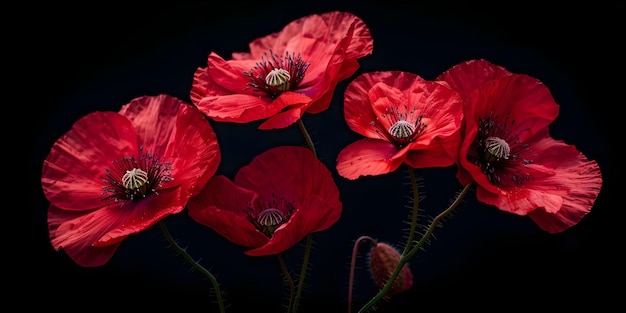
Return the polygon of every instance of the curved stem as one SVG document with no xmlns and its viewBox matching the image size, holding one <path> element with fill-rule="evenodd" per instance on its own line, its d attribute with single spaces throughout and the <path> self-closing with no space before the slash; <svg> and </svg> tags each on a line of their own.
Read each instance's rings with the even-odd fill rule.
<svg viewBox="0 0 626 313">
<path fill-rule="evenodd" d="M 419 249 L 426 241 L 440 221 L 457 207 L 461 202 L 461 201 L 471 188 L 472 182 L 468 183 L 450 206 L 434 218 L 425 234 L 422 237 L 418 243 L 407 253 L 403 253 L 397 266 L 384 287 L 378 292 L 376 296 L 363 306 L 359 312 L 360 313 L 366 312 L 370 308 L 376 303 L 382 299 L 387 292 L 406 263 Z"/>
<path fill-rule="evenodd" d="M 279 261 L 282 270 L 289 285 L 290 289 L 290 295 L 288 309 L 287 313 L 290 313 L 294 297 L 295 287 L 294 283 L 282 257 L 282 254 L 278 254 L 277 257 Z"/>
<path fill-rule="evenodd" d="M 197 262 L 187 253 L 185 249 L 181 248 L 174 240 L 170 234 L 164 222 L 165 221 L 160 221 L 159 224 L 161 230 L 169 244 L 173 247 L 175 251 L 179 254 L 189 263 L 197 270 L 207 277 L 211 282 L 216 294 L 217 302 L 221 313 L 225 313 L 225 309 L 220 290 L 219 285 L 215 277 L 206 269 Z"/>
<path fill-rule="evenodd" d="M 299 304 L 299 300 L 301 296 L 305 276 L 308 265 L 308 261 L 310 256 L 310 252 L 312 243 L 312 234 L 307 234 L 307 240 L 300 275 L 298 279 L 298 285 L 295 298 L 292 312 L 297 313 L 297 309 Z M 316 158 L 317 158 L 316 150 L 312 140 L 305 127 L 301 118 L 297 120 L 297 124 L 306 141 L 308 146 L 313 153 Z"/>
<path fill-rule="evenodd" d="M 353 247 L 353 251 L 351 261 L 349 280 L 348 295 L 348 313 L 352 312 L 351 311 L 352 303 L 352 292 L 353 288 L 354 274 L 356 266 L 356 260 L 358 249 L 360 242 L 366 240 L 370 242 L 371 244 L 375 245 L 378 243 L 374 239 L 369 236 L 364 235 L 358 238 L 355 242 Z"/>
<path fill-rule="evenodd" d="M 304 280 L 308 264 L 312 242 L 312 234 L 309 234 L 307 237 L 306 247 L 300 274 L 298 281 L 297 293 L 295 298 L 292 312 L 297 313 L 297 309 L 299 304 L 299 300 L 302 292 Z"/>
<path fill-rule="evenodd" d="M 317 158 L 317 153 L 311 138 L 307 131 L 305 126 L 302 121 L 302 119 L 298 119 L 297 122 L 298 126 L 306 141 L 308 146 L 313 153 L 316 158 Z"/>
<path fill-rule="evenodd" d="M 419 199 L 418 188 L 416 179 L 412 166 L 407 165 L 408 172 L 410 177 L 413 195 L 413 206 L 411 216 L 411 221 L 409 233 L 404 251 L 402 253 L 403 255 L 408 252 L 412 244 L 415 230 L 417 226 L 417 221 L 419 206 Z"/>
</svg>

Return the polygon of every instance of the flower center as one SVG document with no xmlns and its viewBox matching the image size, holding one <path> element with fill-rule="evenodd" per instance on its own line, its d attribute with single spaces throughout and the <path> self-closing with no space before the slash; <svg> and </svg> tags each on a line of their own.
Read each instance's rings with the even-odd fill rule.
<svg viewBox="0 0 626 313">
<path fill-rule="evenodd" d="M 467 160 L 480 167 L 491 183 L 497 186 L 508 188 L 514 186 L 521 186 L 527 181 L 533 178 L 526 166 L 532 163 L 536 156 L 533 152 L 530 146 L 521 142 L 519 135 L 528 130 L 525 128 L 521 129 L 517 127 L 515 121 L 510 119 L 510 114 L 500 117 L 491 112 L 488 116 L 479 118 L 478 121 L 478 130 L 469 150 L 466 156 Z"/>
<path fill-rule="evenodd" d="M 269 238 L 271 238 L 278 227 L 288 221 L 292 213 L 295 209 L 293 203 L 281 197 L 277 197 L 274 193 L 263 202 L 249 206 L 245 212 L 248 216 L 248 220 L 255 226 L 255 228 L 264 234 Z"/>
<path fill-rule="evenodd" d="M 127 200 L 137 200 L 142 199 L 151 194 L 158 194 L 157 189 L 162 187 L 163 183 L 173 180 L 171 173 L 171 164 L 160 160 L 149 154 L 142 153 L 138 161 L 135 157 L 124 157 L 113 162 L 113 168 L 107 168 L 103 180 L 106 184 L 103 188 L 104 200 L 117 202 Z M 139 151 L 144 151 L 142 146 Z"/>
<path fill-rule="evenodd" d="M 291 78 L 289 72 L 283 69 L 274 69 L 266 76 L 265 80 L 267 85 L 278 88 L 283 91 L 288 90 L 289 86 L 289 82 Z"/>
<path fill-rule="evenodd" d="M 273 99 L 277 98 L 281 94 L 286 91 L 291 91 L 295 90 L 303 79 L 306 72 L 310 64 L 303 61 L 299 54 L 286 52 L 282 57 L 269 51 L 269 58 L 266 52 L 258 63 L 249 71 L 242 74 L 250 79 L 247 85 L 257 92 L 262 92 Z"/>
<path fill-rule="evenodd" d="M 510 147 L 507 142 L 503 139 L 493 136 L 491 136 L 485 139 L 485 160 L 488 162 L 492 162 L 503 159 L 508 159 L 510 154 Z"/>
<path fill-rule="evenodd" d="M 127 172 L 122 176 L 122 185 L 128 189 L 137 189 L 145 185 L 148 181 L 148 176 L 147 172 L 137 168 L 133 168 L 135 169 L 125 171 Z"/>
<path fill-rule="evenodd" d="M 280 210 L 273 208 L 268 208 L 263 211 L 258 215 L 257 220 L 258 224 L 262 226 L 265 230 L 271 234 L 273 234 L 276 228 L 282 224 L 285 220 L 285 216 Z"/>
<path fill-rule="evenodd" d="M 407 138 L 411 136 L 415 130 L 415 126 L 404 120 L 400 120 L 395 123 L 390 127 L 389 132 L 390 134 L 399 139 Z"/>
<path fill-rule="evenodd" d="M 415 106 L 411 107 L 407 105 L 397 106 L 390 106 L 384 110 L 386 111 L 375 118 L 370 124 L 375 132 L 397 146 L 402 147 L 408 144 L 414 140 L 416 136 L 423 132 L 427 125 L 423 120 L 424 115 L 420 114 Z M 384 125 L 391 125 L 387 130 Z M 386 119 L 386 124 L 381 121 Z"/>
</svg>

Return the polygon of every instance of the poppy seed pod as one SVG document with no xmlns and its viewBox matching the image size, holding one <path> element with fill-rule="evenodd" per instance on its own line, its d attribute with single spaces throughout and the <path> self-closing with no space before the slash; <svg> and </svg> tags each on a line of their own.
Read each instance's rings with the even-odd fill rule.
<svg viewBox="0 0 626 313">
<path fill-rule="evenodd" d="M 369 254 L 369 265 L 372 278 L 379 288 L 383 288 L 386 283 L 394 271 L 400 260 L 401 256 L 397 249 L 386 243 L 378 243 L 372 247 Z M 395 279 L 392 285 L 385 295 L 386 299 L 407 290 L 412 286 L 413 280 L 412 274 L 407 264 L 405 264 Z"/>
</svg>

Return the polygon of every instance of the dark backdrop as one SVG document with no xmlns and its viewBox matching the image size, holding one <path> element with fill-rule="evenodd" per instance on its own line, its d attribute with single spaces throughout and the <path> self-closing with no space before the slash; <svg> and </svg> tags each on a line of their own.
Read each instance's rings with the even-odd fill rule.
<svg viewBox="0 0 626 313">
<path fill-rule="evenodd" d="M 373 34 L 374 53 L 361 59 L 359 73 L 381 70 L 406 70 L 431 80 L 448 67 L 468 59 L 485 58 L 514 72 L 532 75 L 546 84 L 561 107 L 560 115 L 551 127 L 552 136 L 577 146 L 586 156 L 599 162 L 605 181 L 594 209 L 577 225 L 560 234 L 547 235 L 525 217 L 514 216 L 476 202 L 473 193 L 435 233 L 435 240 L 409 262 L 415 279 L 413 289 L 378 307 L 378 312 L 418 312 L 427 308 L 461 308 L 495 311 L 521 307 L 578 308 L 584 304 L 610 307 L 617 293 L 610 285 L 622 283 L 621 241 L 617 215 L 624 205 L 613 203 L 617 182 L 615 154 L 624 130 L 616 131 L 618 110 L 623 103 L 622 56 L 619 19 L 625 14 L 623 3 L 604 1 L 551 8 L 536 0 L 496 5 L 479 2 L 460 4 L 428 4 L 393 1 L 282 1 L 249 3 L 232 1 L 218 4 L 194 3 L 135 5 L 113 5 L 106 2 L 25 8 L 28 34 L 19 43 L 28 49 L 29 78 L 23 83 L 29 87 L 23 109 L 28 109 L 28 130 L 36 135 L 29 165 L 28 206 L 16 208 L 27 212 L 27 227 L 12 232 L 18 247 L 4 254 L 17 263 L 13 292 L 33 299 L 21 302 L 22 307 L 45 305 L 71 313 L 98 309 L 173 309 L 218 312 L 209 291 L 211 284 L 166 245 L 157 227 L 127 238 L 109 263 L 99 268 L 81 268 L 50 246 L 45 216 L 48 203 L 41 192 L 40 177 L 42 163 L 52 145 L 81 116 L 96 110 L 116 111 L 134 97 L 166 93 L 187 101 L 195 68 L 204 67 L 210 50 L 228 58 L 232 52 L 246 51 L 250 41 L 281 29 L 286 24 L 302 16 L 334 10 L 347 10 L 362 18 Z M 405 170 L 378 177 L 348 181 L 336 175 L 335 158 L 342 148 L 359 137 L 347 128 L 342 115 L 342 97 L 349 80 L 339 83 L 329 111 L 302 118 L 316 144 L 320 159 L 333 171 L 345 207 L 341 219 L 331 229 L 314 235 L 315 243 L 300 312 L 346 312 L 350 256 L 355 239 L 364 234 L 397 245 L 404 243 L 410 188 Z M 229 312 L 283 311 L 287 289 L 282 283 L 278 263 L 275 257 L 246 257 L 242 249 L 193 221 L 185 213 L 165 219 L 174 238 L 219 279 Z M 212 123 L 220 141 L 223 160 L 217 172 L 231 177 L 256 155 L 276 145 L 305 145 L 297 127 L 271 131 L 256 130 L 259 123 L 241 124 Z M 454 168 L 416 171 L 423 180 L 423 215 L 435 216 L 461 186 L 454 180 Z M 376 293 L 367 270 L 362 246 L 356 274 L 355 301 L 361 305 Z M 284 255 L 293 273 L 298 273 L 303 247 L 297 246 Z"/>
</svg>

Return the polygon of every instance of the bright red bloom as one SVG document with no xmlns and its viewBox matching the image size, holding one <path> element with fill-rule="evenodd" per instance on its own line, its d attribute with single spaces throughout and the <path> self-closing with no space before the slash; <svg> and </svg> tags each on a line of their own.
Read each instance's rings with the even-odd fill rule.
<svg viewBox="0 0 626 313">
<path fill-rule="evenodd" d="M 460 129 L 463 117 L 460 96 L 443 82 L 427 81 L 413 73 L 394 71 L 367 73 L 360 75 L 349 84 L 345 92 L 344 103 L 344 115 L 347 123 L 352 130 L 366 137 L 347 146 L 339 154 L 337 160 L 337 169 L 340 175 L 349 179 L 355 179 L 361 176 L 386 174 L 395 171 L 403 162 L 415 168 L 452 166 L 457 160 L 460 141 Z"/>
<path fill-rule="evenodd" d="M 259 129 L 285 128 L 301 118 L 305 112 L 316 114 L 328 109 L 335 88 L 338 82 L 351 76 L 359 68 L 358 59 L 372 53 L 373 41 L 369 30 L 361 19 L 350 13 L 336 11 L 327 13 L 310 15 L 296 20 L 285 26 L 281 31 L 256 39 L 249 44 L 250 52 L 232 53 L 232 60 L 226 60 L 212 51 L 208 58 L 208 67 L 196 69 L 190 94 L 192 101 L 202 112 L 215 121 L 245 123 L 257 120 L 268 119 L 260 125 Z"/>
<path fill-rule="evenodd" d="M 306 147 L 280 146 L 269 150 L 255 157 L 250 164 L 243 167 L 237 173 L 233 182 L 221 175 L 216 176 L 211 179 L 200 194 L 189 201 L 188 212 L 195 221 L 211 228 L 232 242 L 252 249 L 244 252 L 248 255 L 257 256 L 278 254 L 292 247 L 309 234 L 327 229 L 339 219 L 342 209 L 338 191 L 330 172 Z"/>
<path fill-rule="evenodd" d="M 207 181 L 214 175 L 220 161 L 220 152 L 215 133 L 206 118 L 193 106 L 168 95 L 140 97 L 123 106 L 119 112 L 94 112 L 79 119 L 68 132 L 55 142 L 43 164 L 41 180 L 44 194 L 50 202 L 48 213 L 49 234 L 53 247 L 57 250 L 63 249 L 71 259 L 81 266 L 101 266 L 111 258 L 123 240 L 130 235 L 143 231 L 167 216 L 182 211 L 192 195 L 197 194 Z"/>
<path fill-rule="evenodd" d="M 589 160 L 573 146 L 550 137 L 548 126 L 558 115 L 559 109 L 548 88 L 538 80 L 526 75 L 512 73 L 485 60 L 470 60 L 457 65 L 444 72 L 439 78 L 447 82 L 464 96 L 465 124 L 457 177 L 463 185 L 473 180 L 477 183 L 477 200 L 496 206 L 501 210 L 521 215 L 527 215 L 542 229 L 551 233 L 560 232 L 578 223 L 591 209 L 599 193 L 602 183 L 602 176 L 597 162 Z"/>
</svg>

